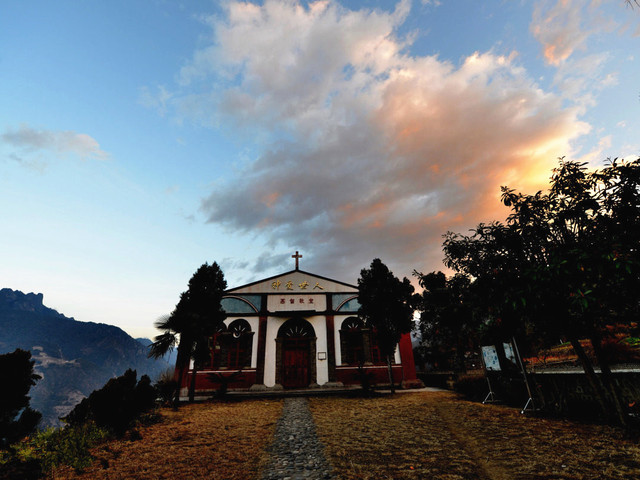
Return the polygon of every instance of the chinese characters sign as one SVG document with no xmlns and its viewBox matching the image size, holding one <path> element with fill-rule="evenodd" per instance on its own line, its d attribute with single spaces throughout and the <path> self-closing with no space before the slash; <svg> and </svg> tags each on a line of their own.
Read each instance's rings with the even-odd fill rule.
<svg viewBox="0 0 640 480">
<path fill-rule="evenodd" d="M 316 291 L 321 291 L 325 289 L 319 282 L 315 282 L 315 285 L 312 287 L 310 283 L 304 280 L 300 283 L 296 284 L 290 280 L 284 282 L 280 280 L 276 280 L 271 283 L 272 290 L 279 291 L 303 291 L 307 290 Z"/>
<path fill-rule="evenodd" d="M 324 295 L 301 292 L 293 293 L 288 294 L 285 289 L 280 295 L 269 295 L 267 308 L 270 312 L 281 311 L 310 311 L 324 311 L 326 308 L 326 296 Z"/>
</svg>

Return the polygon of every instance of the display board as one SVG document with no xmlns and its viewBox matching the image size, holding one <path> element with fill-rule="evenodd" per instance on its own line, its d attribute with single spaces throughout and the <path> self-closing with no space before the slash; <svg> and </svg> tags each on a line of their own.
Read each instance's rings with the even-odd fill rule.
<svg viewBox="0 0 640 480">
<path fill-rule="evenodd" d="M 484 364 L 487 371 L 500 371 L 501 369 L 499 360 L 495 345 L 491 345 L 489 346 L 482 346 L 481 348 Z"/>
<path fill-rule="evenodd" d="M 503 343 L 503 346 L 506 358 L 515 365 L 518 366 L 518 365 L 515 352 L 512 344 L 510 343 Z"/>
</svg>

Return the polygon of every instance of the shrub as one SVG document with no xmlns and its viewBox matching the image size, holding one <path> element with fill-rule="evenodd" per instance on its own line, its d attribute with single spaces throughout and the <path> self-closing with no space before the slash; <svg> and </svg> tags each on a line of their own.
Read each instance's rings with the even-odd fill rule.
<svg viewBox="0 0 640 480">
<path fill-rule="evenodd" d="M 70 426 L 77 426 L 93 421 L 98 427 L 106 429 L 119 436 L 123 435 L 143 413 L 150 410 L 155 406 L 156 390 L 151 384 L 149 377 L 145 375 L 136 384 L 136 372 L 129 369 L 122 376 L 110 380 L 99 390 L 95 390 L 89 397 L 82 400 L 64 419 Z"/>
<path fill-rule="evenodd" d="M 173 369 L 169 369 L 162 374 L 159 379 L 155 385 L 155 389 L 158 396 L 164 405 L 168 405 L 173 401 L 178 384 L 176 380 L 174 380 L 173 375 Z"/>
<path fill-rule="evenodd" d="M 455 382 L 453 387 L 456 392 L 461 394 L 467 399 L 475 401 L 482 401 L 486 396 L 488 392 L 488 385 L 484 376 L 460 376 Z"/>
<path fill-rule="evenodd" d="M 103 441 L 109 436 L 109 432 L 96 426 L 92 421 L 85 424 L 58 429 L 51 428 L 41 432 L 15 447 L 16 456 L 23 461 L 38 459 L 44 471 L 50 471 L 55 467 L 62 464 L 70 466 L 77 470 L 81 470 L 89 466 L 93 460 L 88 450 Z"/>
<path fill-rule="evenodd" d="M 89 450 L 109 436 L 109 432 L 96 426 L 92 421 L 78 426 L 68 426 L 62 429 L 52 428 L 39 432 L 26 439 L 11 446 L 10 451 L 5 452 L 0 461 L 0 479 L 27 478 L 40 478 L 43 473 L 50 473 L 57 467 L 61 465 L 67 465 L 79 471 L 89 466 L 93 460 Z"/>
</svg>

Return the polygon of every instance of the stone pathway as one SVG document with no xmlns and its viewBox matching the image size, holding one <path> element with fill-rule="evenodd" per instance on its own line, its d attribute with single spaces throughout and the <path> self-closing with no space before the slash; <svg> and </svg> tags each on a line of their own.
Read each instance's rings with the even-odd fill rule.
<svg viewBox="0 0 640 480">
<path fill-rule="evenodd" d="M 338 478 L 332 472 L 331 467 L 324 454 L 324 447 L 317 438 L 315 426 L 306 398 L 285 398 L 282 416 L 277 423 L 274 440 L 269 450 L 271 459 L 262 478 L 264 480 L 335 480 Z"/>
</svg>

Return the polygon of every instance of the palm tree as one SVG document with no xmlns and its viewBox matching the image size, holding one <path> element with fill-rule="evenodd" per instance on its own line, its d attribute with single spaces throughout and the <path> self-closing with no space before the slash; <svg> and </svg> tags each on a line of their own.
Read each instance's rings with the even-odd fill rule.
<svg viewBox="0 0 640 480">
<path fill-rule="evenodd" d="M 178 384 L 174 393 L 174 406 L 179 405 L 179 393 L 185 371 L 187 370 L 191 356 L 192 344 L 184 316 L 180 315 L 177 308 L 169 315 L 160 318 L 155 324 L 156 328 L 163 331 L 163 333 L 155 337 L 153 342 L 150 346 L 148 356 L 155 359 L 161 358 L 167 353 L 178 347 L 176 363 L 177 378 L 174 378 Z"/>
<path fill-rule="evenodd" d="M 175 405 L 179 404 L 179 390 L 191 359 L 195 359 L 189 390 L 189 401 L 194 401 L 196 371 L 198 364 L 209 355 L 208 341 L 227 316 L 221 306 L 221 300 L 227 285 L 220 267 L 215 261 L 212 265 L 204 264 L 195 272 L 189 282 L 189 289 L 181 294 L 180 299 L 174 310 L 169 316 L 159 319 L 154 326 L 164 332 L 154 338 L 148 356 L 154 358 L 160 358 L 177 346 L 177 356 L 176 365 L 178 386 L 175 396 Z"/>
</svg>

